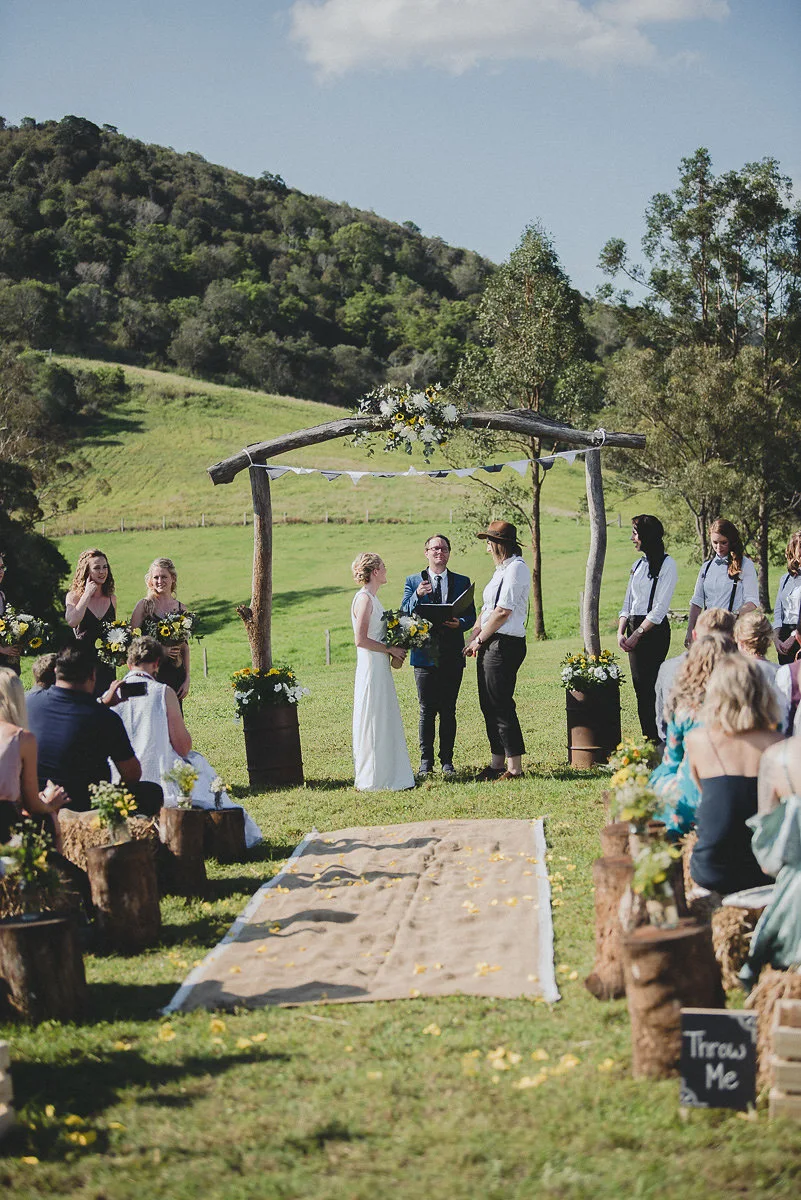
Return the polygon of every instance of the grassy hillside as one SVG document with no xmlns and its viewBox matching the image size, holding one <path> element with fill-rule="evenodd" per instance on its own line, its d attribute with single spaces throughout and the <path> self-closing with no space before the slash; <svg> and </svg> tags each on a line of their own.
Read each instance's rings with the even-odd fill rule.
<svg viewBox="0 0 801 1200">
<path fill-rule="evenodd" d="M 103 530 L 138 527 L 199 525 L 204 513 L 206 523 L 240 524 L 251 507 L 249 481 L 243 472 L 233 484 L 213 487 L 205 468 L 250 443 L 342 417 L 342 409 L 308 401 L 208 383 L 182 376 L 133 367 L 123 368 L 132 389 L 128 397 L 99 419 L 81 448 L 87 463 L 81 477 L 78 510 L 47 524 L 49 534 Z M 421 521 L 441 525 L 457 521 L 466 504 L 475 503 L 479 487 L 467 480 L 364 479 L 355 487 L 347 478 L 328 483 L 322 476 L 285 476 L 272 487 L 275 520 L 318 521 L 340 519 L 351 521 Z M 424 469 L 422 455 L 386 454 L 379 448 L 373 456 L 341 439 L 276 459 L 294 464 L 337 469 L 405 471 L 411 465 Z M 584 498 L 584 473 L 580 458 L 572 467 L 560 460 L 548 474 L 543 493 L 546 510 L 552 514 L 576 514 Z M 607 479 L 609 519 L 642 510 L 643 500 L 621 504 Z M 62 357 L 57 361 L 83 368 L 101 365 L 90 360 Z M 430 465 L 442 467 L 448 464 L 437 454 Z M 516 456 L 517 452 L 497 454 L 500 461 Z"/>
</svg>

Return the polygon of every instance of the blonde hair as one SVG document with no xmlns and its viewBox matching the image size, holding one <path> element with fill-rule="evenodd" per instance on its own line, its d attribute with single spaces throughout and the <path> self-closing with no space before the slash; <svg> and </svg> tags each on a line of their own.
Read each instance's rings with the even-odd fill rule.
<svg viewBox="0 0 801 1200">
<path fill-rule="evenodd" d="M 666 714 L 670 717 L 679 712 L 685 712 L 691 716 L 695 717 L 703 703 L 708 681 L 717 663 L 723 656 L 737 652 L 736 644 L 731 637 L 720 632 L 713 632 L 697 639 L 692 644 L 685 660 L 679 669 L 666 705 Z"/>
<path fill-rule="evenodd" d="M 364 552 L 355 559 L 352 564 L 352 571 L 355 581 L 362 584 L 368 583 L 375 571 L 379 569 L 383 563 L 381 556 L 375 553 L 368 552 Z"/>
<path fill-rule="evenodd" d="M 150 565 L 143 579 L 148 590 L 148 596 L 151 597 L 151 592 L 150 579 L 153 572 L 156 568 L 166 571 L 170 574 L 172 581 L 171 594 L 174 595 L 177 587 L 177 571 L 173 561 L 169 558 L 163 557 L 155 559 Z"/>
<path fill-rule="evenodd" d="M 716 665 L 708 682 L 706 696 L 700 715 L 707 728 L 719 729 L 728 735 L 756 730 L 775 729 L 780 718 L 780 711 L 772 686 L 758 664 L 743 654 L 725 656 Z"/>
<path fill-rule="evenodd" d="M 734 629 L 734 637 L 740 647 L 744 652 L 753 656 L 763 657 L 771 643 L 773 630 L 772 625 L 761 609 L 753 609 L 737 617 Z"/>
<path fill-rule="evenodd" d="M 80 597 L 82 593 L 89 574 L 91 560 L 95 558 L 104 558 L 108 569 L 107 577 L 101 589 L 101 594 L 108 597 L 112 596 L 116 590 L 108 556 L 101 550 L 94 547 L 81 552 L 76 567 L 74 577 L 69 589 L 69 594 Z"/>
<path fill-rule="evenodd" d="M 703 610 L 699 615 L 695 627 L 696 638 L 714 632 L 721 632 L 733 636 L 734 627 L 736 619 L 735 614 L 728 610 L 717 607 L 713 607 Z"/>
<path fill-rule="evenodd" d="M 27 729 L 27 714 L 24 689 L 20 680 L 16 673 L 7 668 L 0 668 L 0 721 L 18 726 L 23 729 Z"/>
</svg>

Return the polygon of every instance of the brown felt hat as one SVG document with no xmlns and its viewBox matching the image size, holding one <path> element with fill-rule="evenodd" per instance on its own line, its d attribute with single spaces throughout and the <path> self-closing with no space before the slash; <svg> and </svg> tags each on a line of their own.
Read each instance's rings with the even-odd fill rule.
<svg viewBox="0 0 801 1200">
<path fill-rule="evenodd" d="M 486 531 L 476 534 L 478 538 L 505 544 L 518 544 L 518 540 L 516 528 L 513 524 L 500 520 L 491 521 Z"/>
</svg>

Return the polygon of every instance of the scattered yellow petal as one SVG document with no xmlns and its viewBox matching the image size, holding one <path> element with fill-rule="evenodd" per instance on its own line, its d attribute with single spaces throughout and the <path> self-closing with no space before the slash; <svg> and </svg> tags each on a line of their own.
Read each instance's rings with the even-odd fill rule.
<svg viewBox="0 0 801 1200">
<path fill-rule="evenodd" d="M 437 970 L 441 970 L 443 968 L 443 964 L 439 962 L 435 962 L 433 965 L 433 969 Z"/>
<path fill-rule="evenodd" d="M 607 1058 L 597 1065 L 597 1070 L 600 1072 L 608 1072 L 614 1069 L 616 1065 L 616 1061 L 611 1058 Z"/>
<path fill-rule="evenodd" d="M 113 1049 L 116 1051 L 127 1051 L 131 1049 L 132 1045 L 129 1041 L 120 1039 L 113 1044 Z"/>
<path fill-rule="evenodd" d="M 528 876 L 529 877 L 533 875 L 533 874 L 534 873 L 529 870 L 524 870 L 523 873 L 524 876 Z"/>
<path fill-rule="evenodd" d="M 572 1054 L 565 1054 L 560 1059 L 560 1064 L 567 1069 L 572 1069 L 580 1064 L 580 1059 Z"/>
<path fill-rule="evenodd" d="M 498 903 L 498 902 L 497 898 L 495 898 L 490 901 L 490 905 L 495 907 Z"/>
<path fill-rule="evenodd" d="M 169 1023 L 161 1025 L 158 1036 L 158 1039 L 162 1041 L 171 1041 L 176 1037 L 176 1033 Z"/>
<path fill-rule="evenodd" d="M 236 974 L 241 973 L 241 968 L 239 965 L 235 965 L 229 968 L 229 974 Z"/>
<path fill-rule="evenodd" d="M 253 1043 L 262 1043 L 267 1039 L 268 1035 L 266 1032 L 258 1032 L 250 1036 Z"/>
<path fill-rule="evenodd" d="M 237 1049 L 246 1049 L 250 1048 L 251 1044 L 251 1040 L 246 1037 L 241 1037 L 237 1039 L 236 1046 Z"/>
<path fill-rule="evenodd" d="M 346 1045 L 343 1050 L 347 1053 L 352 1053 L 353 1051 L 353 1046 L 351 1045 Z"/>
<path fill-rule="evenodd" d="M 530 974 L 526 977 L 528 982 L 539 982 L 538 975 L 534 974 Z"/>
<path fill-rule="evenodd" d="M 517 1082 L 512 1083 L 512 1087 L 518 1090 L 524 1090 L 538 1087 L 546 1080 L 547 1076 L 544 1072 L 540 1072 L 534 1076 L 523 1076 Z"/>
<path fill-rule="evenodd" d="M 424 974 L 427 969 L 426 965 L 418 963 L 415 963 L 413 973 L 416 975 Z"/>
<path fill-rule="evenodd" d="M 572 970 L 568 976 L 568 980 L 574 981 L 578 979 L 578 973 L 576 970 Z"/>
<path fill-rule="evenodd" d="M 421 898 L 423 902 L 429 902 L 431 901 L 431 897 L 429 896 L 425 896 Z"/>
<path fill-rule="evenodd" d="M 39 1163 L 39 1158 L 35 1156 L 24 1156 L 19 1160 L 23 1163 L 27 1165 L 35 1165 Z"/>
<path fill-rule="evenodd" d="M 498 1071 L 505 1071 L 511 1069 L 510 1063 L 504 1059 L 497 1058 L 499 1059 L 493 1059 L 491 1063 L 492 1069 Z"/>
<path fill-rule="evenodd" d="M 415 988 L 409 988 L 409 994 L 410 998 L 415 998 L 419 997 L 421 993 L 420 993 L 419 989 Z"/>
<path fill-rule="evenodd" d="M 566 870 L 571 871 L 575 871 L 576 869 L 576 864 L 570 863 L 569 862 L 566 866 Z"/>
<path fill-rule="evenodd" d="M 269 927 L 269 933 L 277 933 L 281 931 L 281 927 L 278 923 L 274 925 Z"/>
<path fill-rule="evenodd" d="M 209 1028 L 211 1033 L 216 1034 L 220 1034 L 224 1033 L 226 1028 L 225 1023 L 221 1018 L 214 1018 L 210 1021 Z"/>
<path fill-rule="evenodd" d="M 510 907 L 514 907 L 517 905 L 518 901 L 516 897 L 510 897 L 505 900 L 506 905 Z"/>
<path fill-rule="evenodd" d="M 266 953 L 267 947 L 263 945 L 256 949 L 256 953 L 258 954 L 262 954 Z"/>
<path fill-rule="evenodd" d="M 441 1028 L 433 1023 L 427 1026 L 422 1030 L 422 1034 L 437 1037 L 441 1036 Z"/>
<path fill-rule="evenodd" d="M 367 1078 L 371 1080 L 377 1080 L 383 1077 L 383 1071 L 367 1071 Z"/>
<path fill-rule="evenodd" d="M 212 1037 L 211 1040 L 212 1044 L 221 1046 L 225 1044 L 223 1038 L 219 1037 Z"/>
<path fill-rule="evenodd" d="M 530 1054 L 533 1061 L 545 1061 L 549 1059 L 549 1055 L 548 1052 L 541 1048 L 537 1048 Z"/>
<path fill-rule="evenodd" d="M 509 1052 L 507 1055 L 507 1059 L 512 1065 L 516 1065 L 522 1060 L 522 1055 L 518 1053 L 514 1052 Z"/>
<path fill-rule="evenodd" d="M 559 974 L 567 974 L 571 969 L 568 965 L 563 963 L 558 965 L 556 969 Z"/>
<path fill-rule="evenodd" d="M 552 902 L 553 907 L 555 907 L 562 906 L 563 902 L 561 898 L 555 898 Z"/>
</svg>

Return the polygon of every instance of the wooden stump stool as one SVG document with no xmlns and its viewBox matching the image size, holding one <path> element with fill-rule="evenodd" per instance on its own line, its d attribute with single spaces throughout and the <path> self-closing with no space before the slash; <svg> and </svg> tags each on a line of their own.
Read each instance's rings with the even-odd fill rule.
<svg viewBox="0 0 801 1200">
<path fill-rule="evenodd" d="M 160 837 L 170 853 L 168 877 L 168 889 L 171 893 L 189 897 L 205 895 L 207 883 L 204 856 L 204 837 L 206 812 L 201 809 L 164 808 L 160 809 L 159 822 Z"/>
<path fill-rule="evenodd" d="M 205 815 L 204 852 L 206 858 L 213 858 L 222 863 L 238 862 L 244 859 L 246 850 L 245 837 L 245 814 L 241 807 L 208 810 Z"/>
<path fill-rule="evenodd" d="M 603 827 L 600 832 L 600 838 L 602 853 L 605 857 L 615 858 L 629 854 L 629 822 L 619 821 L 610 823 Z"/>
<path fill-rule="evenodd" d="M 137 952 L 156 943 L 162 931 L 154 853 L 150 844 L 144 841 L 130 841 L 125 843 L 87 849 L 87 859 L 92 897 L 99 929 L 110 947 L 125 952 Z"/>
<path fill-rule="evenodd" d="M 627 998 L 632 1030 L 632 1072 L 636 1078 L 667 1078 L 677 1073 L 681 1050 L 681 1028 L 680 1011 L 682 1007 L 721 1008 L 725 1005 L 719 967 L 714 955 L 710 928 L 684 918 L 676 929 L 658 929 L 648 925 L 640 927 L 622 938 L 623 957 Z"/>
<path fill-rule="evenodd" d="M 593 864 L 593 878 L 595 897 L 595 918 L 596 958 L 591 972 L 585 980 L 585 986 L 596 998 L 606 1000 L 620 998 L 625 994 L 621 941 L 622 933 L 619 916 L 620 902 L 633 876 L 633 864 L 629 855 L 621 854 L 597 859 Z M 628 838 L 628 826 L 623 823 L 625 828 L 625 837 Z"/>
<path fill-rule="evenodd" d="M 42 917 L 32 920 L 10 918 L 0 922 L 0 1015 L 2 1019 L 20 1020 L 34 1024 L 50 1019 L 65 1022 L 81 1019 L 86 999 L 86 986 L 84 966 L 73 921 L 62 917 Z"/>
</svg>

